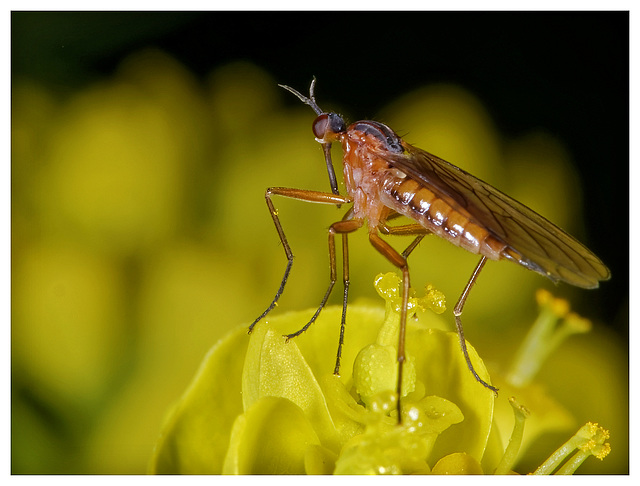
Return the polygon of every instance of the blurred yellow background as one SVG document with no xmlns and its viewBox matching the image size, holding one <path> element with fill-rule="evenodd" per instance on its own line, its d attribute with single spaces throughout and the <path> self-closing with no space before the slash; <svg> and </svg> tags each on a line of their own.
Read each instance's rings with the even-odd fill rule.
<svg viewBox="0 0 640 486">
<path fill-rule="evenodd" d="M 291 95 L 276 87 L 287 79 L 276 79 L 250 62 L 232 62 L 211 72 L 203 82 L 161 50 L 143 50 L 123 60 L 116 74 L 63 97 L 32 80 L 14 80 L 12 96 L 12 473 L 144 473 L 165 413 L 189 383 L 208 349 L 231 328 L 249 323 L 266 308 L 280 282 L 286 261 L 264 201 L 264 190 L 271 185 L 329 191 L 321 149 L 311 134 L 312 110 L 289 103 Z M 582 194 L 574 182 L 570 155 L 560 141 L 543 131 L 532 131 L 516 139 L 503 139 L 479 99 L 456 85 L 431 84 L 389 102 L 378 119 L 389 124 L 409 142 L 441 156 L 507 192 L 571 232 L 580 233 Z M 534 289 L 554 286 L 537 275 L 509 263 L 488 264 L 465 309 L 466 333 L 486 361 L 508 362 L 513 345 L 520 340 L 535 317 Z M 576 366 L 575 376 L 583 376 L 593 369 L 605 375 L 586 397 L 572 387 L 565 399 L 579 405 L 579 419 L 599 421 L 612 432 L 612 454 L 602 463 L 586 463 L 583 472 L 616 472 L 626 468 L 627 374 L 624 344 L 598 324 L 590 337 L 578 337 L 596 350 L 583 362 L 555 357 L 560 366 Z M 344 210 L 278 199 L 276 203 L 296 259 L 289 285 L 276 312 L 315 307 L 328 285 L 326 227 L 343 216 Z M 411 257 L 412 283 L 416 288 L 431 283 L 446 294 L 449 312 L 477 262 L 476 257 L 435 238 L 426 238 Z M 358 232 L 351 239 L 351 298 L 378 301 L 372 284 L 376 274 L 393 269 Z M 321 78 L 317 90 L 319 106 L 340 112 L 340 106 L 324 106 Z M 569 297 L 583 291 L 560 287 L 558 291 Z M 559 378 L 549 385 L 561 390 L 568 385 Z M 334 163 L 340 172 L 340 150 L 334 148 Z M 337 285 L 331 303 L 339 303 L 341 290 Z M 400 249 L 409 241 L 399 237 L 393 245 Z M 364 114 L 344 113 L 351 122 Z M 308 86 L 293 86 L 304 93 Z"/>
</svg>

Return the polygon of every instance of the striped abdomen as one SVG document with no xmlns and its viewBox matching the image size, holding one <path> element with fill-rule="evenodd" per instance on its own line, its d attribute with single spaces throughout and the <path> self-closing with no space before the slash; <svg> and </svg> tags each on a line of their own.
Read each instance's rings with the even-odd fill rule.
<svg viewBox="0 0 640 486">
<path fill-rule="evenodd" d="M 503 255 L 503 251 L 511 253 L 506 244 L 490 235 L 488 231 L 473 222 L 469 213 L 464 209 L 439 197 L 427 187 L 409 177 L 397 170 L 392 169 L 385 174 L 382 180 L 382 188 L 380 196 L 384 204 L 399 213 L 414 220 L 431 232 L 475 254 L 480 254 L 492 260 L 498 260 L 505 257 L 509 258 L 513 255 Z"/>
</svg>

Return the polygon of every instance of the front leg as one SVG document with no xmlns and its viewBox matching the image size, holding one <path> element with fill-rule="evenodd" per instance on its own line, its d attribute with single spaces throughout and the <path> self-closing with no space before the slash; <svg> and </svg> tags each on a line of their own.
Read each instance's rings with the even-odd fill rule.
<svg viewBox="0 0 640 486">
<path fill-rule="evenodd" d="M 266 189 L 265 196 L 266 202 L 288 262 L 279 288 L 275 296 L 270 304 L 267 308 L 249 327 L 248 333 L 251 333 L 256 324 L 266 316 L 276 305 L 284 290 L 293 264 L 294 256 L 290 247 L 278 216 L 278 212 L 272 201 L 271 196 L 276 195 L 293 199 L 314 203 L 339 205 L 350 203 L 350 197 L 328 193 L 290 188 L 275 187 Z"/>
</svg>

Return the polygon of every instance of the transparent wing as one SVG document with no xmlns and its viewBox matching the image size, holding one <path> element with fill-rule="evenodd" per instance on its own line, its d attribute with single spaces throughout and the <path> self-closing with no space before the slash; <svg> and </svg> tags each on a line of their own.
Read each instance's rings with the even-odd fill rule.
<svg viewBox="0 0 640 486">
<path fill-rule="evenodd" d="M 506 244 L 513 251 L 503 254 L 506 258 L 548 277 L 554 281 L 561 280 L 578 287 L 589 288 L 598 287 L 598 281 L 610 279 L 610 271 L 592 252 L 574 238 L 552 223 L 529 208 L 472 175 L 440 158 L 403 142 L 405 153 L 400 154 L 388 152 L 379 155 L 393 166 L 428 187 L 439 196 L 465 209 L 473 218 L 473 222 L 484 228 L 494 237 Z"/>
</svg>

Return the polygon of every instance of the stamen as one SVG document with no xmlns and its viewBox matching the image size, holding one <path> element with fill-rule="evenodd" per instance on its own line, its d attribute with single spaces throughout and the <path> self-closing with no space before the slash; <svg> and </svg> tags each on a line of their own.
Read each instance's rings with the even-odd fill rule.
<svg viewBox="0 0 640 486">
<path fill-rule="evenodd" d="M 509 402 L 513 409 L 515 418 L 514 427 L 503 457 L 495 471 L 495 475 L 500 475 L 509 474 L 515 464 L 522 441 L 524 429 L 524 423 L 526 419 L 530 414 L 529 410 L 517 402 L 514 396 L 509 398 Z"/>
<path fill-rule="evenodd" d="M 591 328 L 591 322 L 570 311 L 570 305 L 567 300 L 553 297 L 553 295 L 545 290 L 539 290 L 536 294 L 540 314 L 516 354 L 510 371 L 507 375 L 507 381 L 513 386 L 522 387 L 531 382 L 549 355 L 568 337 L 573 334 L 587 333 Z"/>
<path fill-rule="evenodd" d="M 552 474 L 561 463 L 568 458 L 570 459 L 554 474 L 563 475 L 573 474 L 590 454 L 601 460 L 608 455 L 611 449 L 610 444 L 605 442 L 609 437 L 609 431 L 601 427 L 594 423 L 589 422 L 579 429 L 577 433 L 550 456 L 533 474 L 538 475 Z M 569 457 L 577 448 L 577 452 L 573 457 Z"/>
</svg>

